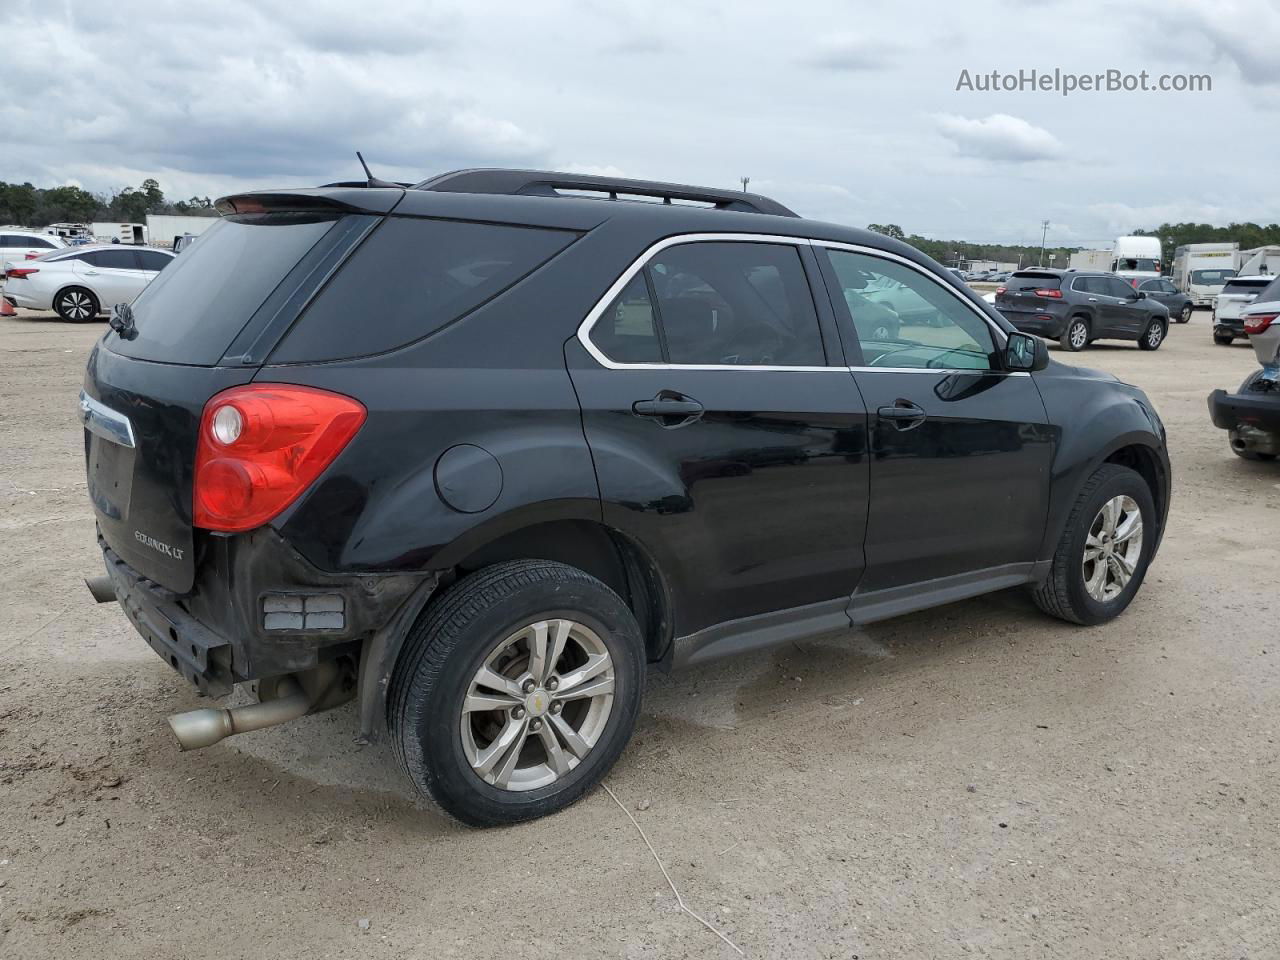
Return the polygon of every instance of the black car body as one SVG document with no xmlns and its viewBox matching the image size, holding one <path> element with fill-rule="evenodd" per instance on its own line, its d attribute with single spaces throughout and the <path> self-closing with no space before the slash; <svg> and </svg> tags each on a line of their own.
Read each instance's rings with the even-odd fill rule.
<svg viewBox="0 0 1280 960">
<path fill-rule="evenodd" d="M 1177 323 L 1188 323 L 1195 308 L 1191 297 L 1177 289 L 1168 278 L 1152 278 L 1140 282 L 1137 286 L 1137 290 L 1146 294 L 1148 298 L 1162 304 L 1166 309 L 1171 320 Z"/>
<path fill-rule="evenodd" d="M 408 188 L 344 186 L 247 194 L 218 201 L 224 217 L 136 301 L 128 322 L 105 334 L 90 356 L 81 401 L 89 484 L 109 579 L 94 590 L 117 599 L 151 647 L 203 692 L 221 696 L 237 681 L 300 678 L 281 703 L 330 704 L 339 690 L 358 696 L 363 737 L 388 732 L 414 781 L 459 817 L 481 824 L 533 816 L 569 802 L 601 775 L 626 740 L 642 680 L 627 664 L 679 665 L 861 624 L 1014 585 L 1033 585 L 1044 608 L 1079 623 L 1109 620 L 1131 599 L 1163 530 L 1171 483 L 1163 426 L 1143 392 L 1105 375 L 1056 363 L 942 267 L 906 244 L 866 231 L 802 220 L 768 198 L 652 183 L 514 171 L 465 171 Z M 535 765 L 484 769 L 501 736 L 462 726 L 421 684 L 453 684 L 453 664 L 481 642 L 455 625 L 542 590 L 551 612 L 502 650 L 528 652 L 489 701 L 544 738 L 555 724 L 555 675 L 546 681 L 546 623 L 579 625 L 577 679 L 611 656 L 609 723 L 592 728 L 606 756 L 562 771 L 558 740 Z M 1113 487 L 1127 491 L 1146 552 L 1127 587 L 1095 605 L 1080 599 L 1079 559 L 1060 559 L 1095 498 Z M 935 317 L 874 340 L 857 312 L 869 280 L 876 290 L 906 288 L 935 305 Z M 223 725 L 202 744 L 239 729 L 219 710 L 200 720 Z M 479 778 L 450 758 L 465 747 Z M 492 787 L 520 776 L 521 794 Z"/>
<path fill-rule="evenodd" d="M 1015 272 L 996 294 L 995 307 L 1016 329 L 1059 341 L 1064 348 L 1077 351 L 1098 339 L 1135 340 L 1144 349 L 1157 349 L 1167 332 L 1170 312 L 1162 304 L 1114 274 L 1041 268 L 1029 268 Z"/>
</svg>

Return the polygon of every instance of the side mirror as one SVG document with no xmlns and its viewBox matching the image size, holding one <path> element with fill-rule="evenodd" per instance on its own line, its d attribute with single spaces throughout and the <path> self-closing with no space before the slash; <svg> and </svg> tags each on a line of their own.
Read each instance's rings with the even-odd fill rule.
<svg viewBox="0 0 1280 960">
<path fill-rule="evenodd" d="M 1015 332 L 1008 335 L 1005 358 L 1007 370 L 1032 372 L 1046 369 L 1049 360 L 1047 345 L 1044 340 L 1026 333 Z"/>
<path fill-rule="evenodd" d="M 1135 293 L 1135 298 L 1140 300 L 1142 299 L 1146 299 L 1148 295 L 1146 291 L 1136 290 Z"/>
</svg>

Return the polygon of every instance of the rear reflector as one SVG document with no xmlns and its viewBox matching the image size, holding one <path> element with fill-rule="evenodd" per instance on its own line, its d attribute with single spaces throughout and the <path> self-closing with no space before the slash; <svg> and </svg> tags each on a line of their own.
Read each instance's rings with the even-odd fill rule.
<svg viewBox="0 0 1280 960">
<path fill-rule="evenodd" d="M 1244 323 L 1244 332 L 1251 335 L 1259 334 L 1267 330 L 1280 314 L 1257 314 L 1245 318 Z"/>
<path fill-rule="evenodd" d="M 198 440 L 194 482 L 194 522 L 196 527 L 223 532 L 238 532 L 253 529 L 271 520 L 299 497 L 332 462 L 361 427 L 367 415 L 364 406 L 350 397 L 313 388 L 280 384 L 255 384 L 226 390 L 210 399 L 204 408 Z"/>
</svg>

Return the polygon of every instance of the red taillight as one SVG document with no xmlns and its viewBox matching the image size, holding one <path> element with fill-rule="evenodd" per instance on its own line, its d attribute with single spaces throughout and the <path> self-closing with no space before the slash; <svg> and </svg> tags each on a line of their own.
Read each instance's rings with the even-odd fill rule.
<svg viewBox="0 0 1280 960">
<path fill-rule="evenodd" d="M 1246 317 L 1244 321 L 1244 333 L 1252 335 L 1259 334 L 1267 330 L 1280 314 L 1257 314 Z"/>
<path fill-rule="evenodd" d="M 204 408 L 199 431 L 194 477 L 194 526 L 228 533 L 249 530 L 269 521 L 294 501 L 332 462 L 360 428 L 366 417 L 366 407 L 350 397 L 314 388 L 280 384 L 257 384 L 228 389 L 210 399 Z"/>
<path fill-rule="evenodd" d="M 28 251 L 24 256 L 24 260 L 31 260 L 36 259 L 43 254 Z"/>
<path fill-rule="evenodd" d="M 27 268 L 13 267 L 5 272 L 6 278 L 24 278 L 32 274 L 39 272 L 39 268 Z"/>
<path fill-rule="evenodd" d="M 1006 293 L 1007 287 L 1001 286 L 996 289 L 995 294 L 998 296 Z"/>
<path fill-rule="evenodd" d="M 1046 298 L 1061 299 L 1062 297 L 1061 289 L 1046 289 L 1037 289 L 1033 292 L 1039 297 Z"/>
</svg>

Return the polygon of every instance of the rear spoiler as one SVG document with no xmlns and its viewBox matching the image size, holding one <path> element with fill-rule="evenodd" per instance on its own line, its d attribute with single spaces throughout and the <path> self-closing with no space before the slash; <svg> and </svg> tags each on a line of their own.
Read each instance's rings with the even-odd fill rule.
<svg viewBox="0 0 1280 960">
<path fill-rule="evenodd" d="M 340 212 L 386 214 L 398 204 L 404 195 L 402 188 L 369 188 L 361 184 L 355 188 L 337 184 L 327 188 L 257 191 L 221 197 L 215 203 L 215 207 L 222 216 L 230 216 L 272 213 L 309 213 Z"/>
</svg>

